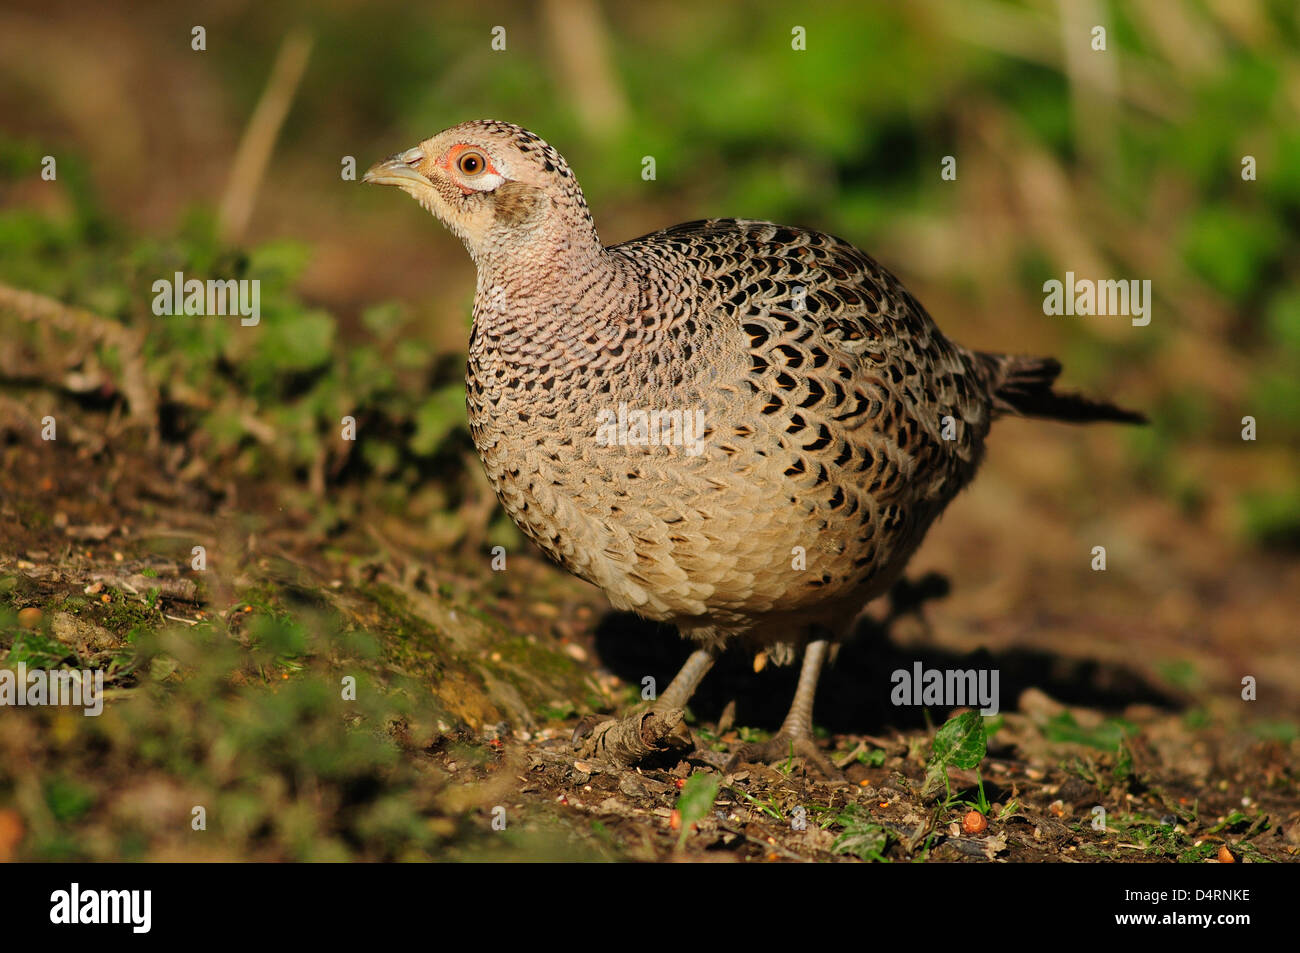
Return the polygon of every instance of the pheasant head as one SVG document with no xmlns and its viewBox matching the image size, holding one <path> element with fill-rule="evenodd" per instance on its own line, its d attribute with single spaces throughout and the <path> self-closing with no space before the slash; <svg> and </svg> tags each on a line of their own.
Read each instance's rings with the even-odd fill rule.
<svg viewBox="0 0 1300 953">
<path fill-rule="evenodd" d="M 363 176 L 365 182 L 396 186 L 407 192 L 459 237 L 481 269 L 504 256 L 537 256 L 540 262 L 562 255 L 599 253 L 602 249 L 582 191 L 563 157 L 545 141 L 517 125 L 480 119 L 450 127 L 418 145 L 374 165 Z"/>
</svg>

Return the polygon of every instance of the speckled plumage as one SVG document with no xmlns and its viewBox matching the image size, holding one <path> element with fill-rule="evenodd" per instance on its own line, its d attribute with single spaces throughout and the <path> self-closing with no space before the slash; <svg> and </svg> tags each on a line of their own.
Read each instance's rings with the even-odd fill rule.
<svg viewBox="0 0 1300 953">
<path fill-rule="evenodd" d="M 843 620 L 892 581 L 932 520 L 975 472 L 990 418 L 990 398 L 975 358 L 950 344 L 894 278 L 855 248 L 828 236 L 757 222 L 722 220 L 682 225 L 608 250 L 608 266 L 634 294 L 609 296 L 605 282 L 591 285 L 590 306 L 522 316 L 493 309 L 480 286 L 468 372 L 470 427 L 495 490 L 523 531 L 572 572 L 602 587 L 615 606 L 693 629 L 751 633 L 761 641 L 791 642 L 810 622 Z M 678 446 L 598 446 L 597 412 L 623 404 L 648 410 L 703 411 L 705 450 L 694 457 Z M 954 442 L 939 439 L 944 415 L 959 421 Z M 797 287 L 805 288 L 806 310 L 795 310 Z M 795 571 L 797 547 L 803 547 L 806 568 Z M 571 286 L 579 302 L 588 288 Z"/>
<path fill-rule="evenodd" d="M 608 248 L 599 241 L 577 181 L 557 151 L 524 129 L 501 122 L 458 125 L 394 160 L 431 179 L 437 197 L 422 198 L 419 182 L 398 181 L 464 238 L 479 269 L 466 381 L 470 430 L 493 487 L 520 529 L 566 569 L 602 588 L 614 606 L 678 625 L 682 632 L 712 646 L 739 635 L 783 659 L 807 639 L 814 626 L 842 635 L 859 608 L 893 583 L 934 520 L 976 473 L 991 420 L 1001 412 L 1021 412 L 1074 419 L 1129 419 L 1113 407 L 1051 392 L 1055 361 L 973 353 L 949 341 L 897 278 L 841 238 L 766 222 L 723 219 L 687 223 Z M 602 414 L 620 407 L 703 414 L 703 451 L 695 455 L 682 446 L 603 445 L 598 436 Z M 453 165 L 466 148 L 479 151 L 502 181 L 482 192 Z"/>
</svg>

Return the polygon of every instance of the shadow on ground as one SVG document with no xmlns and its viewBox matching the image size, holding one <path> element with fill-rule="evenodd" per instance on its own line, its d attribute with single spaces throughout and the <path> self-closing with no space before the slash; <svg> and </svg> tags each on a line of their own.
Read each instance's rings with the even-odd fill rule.
<svg viewBox="0 0 1300 953">
<path fill-rule="evenodd" d="M 931 645 L 901 645 L 891 633 L 895 622 L 910 615 L 920 616 L 926 603 L 948 595 L 947 579 L 932 573 L 913 583 L 906 581 L 895 587 L 885 619 L 860 616 L 852 635 L 822 675 L 816 702 L 815 723 L 833 734 L 876 734 L 888 729 L 911 730 L 943 721 L 951 709 L 892 705 L 893 672 L 911 672 L 918 661 L 924 669 L 997 670 L 1000 709 L 1014 708 L 1022 693 L 1032 687 L 1065 704 L 1085 706 L 1109 714 L 1118 714 L 1138 703 L 1171 712 L 1184 711 L 1187 703 L 1127 667 L 1091 659 L 1021 648 L 997 653 L 982 649 L 971 653 L 956 653 Z M 726 705 L 735 701 L 735 723 L 775 731 L 785 714 L 796 687 L 799 665 L 768 666 L 755 674 L 752 651 L 733 644 L 707 676 L 690 704 L 697 718 L 716 723 Z M 609 612 L 601 620 L 594 635 L 599 659 L 614 675 L 635 686 L 650 675 L 662 691 L 693 648 L 672 626 L 650 622 L 629 613 Z"/>
</svg>

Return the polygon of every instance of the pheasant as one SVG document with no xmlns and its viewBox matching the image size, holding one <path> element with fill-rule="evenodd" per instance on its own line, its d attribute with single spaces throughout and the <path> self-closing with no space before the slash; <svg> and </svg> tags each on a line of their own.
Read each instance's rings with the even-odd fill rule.
<svg viewBox="0 0 1300 953">
<path fill-rule="evenodd" d="M 864 604 L 891 588 L 934 520 L 975 474 L 992 419 L 1006 413 L 1076 422 L 1142 422 L 1142 415 L 1052 388 L 1061 366 L 1053 359 L 969 351 L 945 338 L 924 308 L 889 271 L 845 240 L 809 230 L 753 220 L 715 219 L 686 223 L 617 245 L 603 246 L 576 178 L 558 151 L 527 129 L 497 120 L 462 123 L 371 167 L 363 180 L 404 189 L 462 240 L 478 269 L 466 378 L 469 429 L 493 489 L 520 530 L 565 569 L 600 588 L 615 608 L 674 624 L 696 647 L 678 674 L 647 710 L 580 726 L 573 743 L 580 754 L 625 766 L 690 743 L 681 711 L 724 647 L 737 641 L 784 665 L 804 654 L 793 704 L 772 741 L 738 749 L 730 761 L 771 761 L 795 755 L 831 774 L 811 735 L 813 702 L 821 668 Z"/>
</svg>

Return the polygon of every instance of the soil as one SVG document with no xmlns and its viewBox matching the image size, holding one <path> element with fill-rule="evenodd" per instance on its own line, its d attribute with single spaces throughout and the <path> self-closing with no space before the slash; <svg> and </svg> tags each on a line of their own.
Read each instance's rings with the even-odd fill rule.
<svg viewBox="0 0 1300 953">
<path fill-rule="evenodd" d="M 691 726 L 705 754 L 622 771 L 575 759 L 569 740 L 579 716 L 625 709 L 648 674 L 664 685 L 689 651 L 672 630 L 608 611 L 599 593 L 520 547 L 505 573 L 494 573 L 481 540 L 435 553 L 395 543 L 393 516 L 377 510 L 325 535 L 267 488 L 178 473 L 165 450 L 136 441 L 102 409 L 81 407 L 66 439 L 43 444 L 13 418 L 0 445 L 0 576 L 10 608 L 33 610 L 92 667 L 121 654 L 138 628 L 257 612 L 246 593 L 258 589 L 273 603 L 310 594 L 385 638 L 388 666 L 429 683 L 445 721 L 401 749 L 449 791 L 437 810 L 453 821 L 439 857 L 744 861 L 913 860 L 976 862 L 1288 861 L 1300 856 L 1300 759 L 1294 719 L 1300 690 L 1284 593 L 1296 591 L 1295 566 L 1265 553 L 1214 559 L 1195 532 L 1141 498 L 1127 503 L 1111 525 L 1130 527 L 1131 541 L 1113 535 L 1111 570 L 1093 574 L 1047 490 L 1080 431 L 1035 432 L 1055 449 L 1014 499 L 1004 470 L 993 469 L 935 530 L 888 606 L 871 607 L 822 680 L 815 717 L 824 750 L 844 773 L 843 781 L 821 779 L 799 760 L 721 770 L 727 752 L 776 728 L 793 690 L 795 671 L 727 654 L 691 703 Z M 934 730 L 951 712 L 890 705 L 891 672 L 924 667 L 997 668 L 1005 710 L 990 725 L 987 755 L 976 771 L 951 768 L 949 795 L 921 797 Z M 717 780 L 717 799 L 701 808 L 685 805 L 683 787 Z M 214 540 L 208 572 L 189 571 L 194 539 Z M 1007 454 L 1031 425 L 1016 421 L 989 455 Z M 1243 701 L 1240 680 L 1251 673 L 1258 678 L 1258 701 Z M 1143 526 L 1163 517 L 1158 560 Z M 135 691 L 136 677 L 126 673 L 113 685 L 122 695 Z M 55 741 L 28 735 L 28 757 Z M 90 593 L 75 617 L 59 607 Z M 131 781 L 102 775 L 106 790 Z"/>
</svg>

